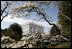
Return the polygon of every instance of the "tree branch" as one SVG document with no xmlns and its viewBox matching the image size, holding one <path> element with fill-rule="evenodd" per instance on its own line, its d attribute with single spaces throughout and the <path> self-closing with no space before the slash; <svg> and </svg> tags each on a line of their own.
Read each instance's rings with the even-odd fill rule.
<svg viewBox="0 0 72 49">
<path fill-rule="evenodd" d="M 7 12 L 5 16 L 2 17 L 1 22 L 2 22 L 4 18 L 8 15 L 9 12 Z"/>
<path fill-rule="evenodd" d="M 52 25 L 57 26 L 53 23 L 50 23 L 46 18 L 45 14 L 43 12 L 37 11 L 36 10 L 37 14 L 41 14 L 43 17 L 45 21 L 49 23 L 49 25 Z"/>
<path fill-rule="evenodd" d="M 59 11 L 59 13 L 70 21 L 71 21 L 71 18 L 70 18 L 64 14 L 63 15 L 62 11 Z"/>
<path fill-rule="evenodd" d="M 24 11 L 33 12 L 37 12 L 38 15 L 42 15 L 44 17 L 42 18 L 41 19 L 45 18 L 44 19 L 45 21 L 49 23 L 49 25 L 52 25 L 57 26 L 54 24 L 49 22 L 46 18 L 46 14 L 41 12 L 39 7 L 31 6 L 31 9 L 30 7 L 26 7 L 29 8 Z M 39 20 L 40 20 L 40 19 L 39 18 Z"/>
<path fill-rule="evenodd" d="M 42 12 L 36 7 L 32 7 L 32 10 L 30 9 L 25 11 L 31 12 L 35 11 L 33 12 L 37 12 L 38 15 L 42 15 L 44 17 L 39 19 L 39 20 L 44 19 L 47 23 L 48 21 L 49 25 L 54 25 L 55 27 L 57 26 L 53 23 L 50 23 L 46 18 L 46 14 Z M 35 19 L 34 18 L 34 20 L 35 20 Z M 38 20 L 37 19 L 37 21 L 38 21 Z"/>
<path fill-rule="evenodd" d="M 5 10 L 8 6 L 8 2 L 7 4 L 3 10 L 1 10 L 1 16 L 3 14 Z"/>
</svg>

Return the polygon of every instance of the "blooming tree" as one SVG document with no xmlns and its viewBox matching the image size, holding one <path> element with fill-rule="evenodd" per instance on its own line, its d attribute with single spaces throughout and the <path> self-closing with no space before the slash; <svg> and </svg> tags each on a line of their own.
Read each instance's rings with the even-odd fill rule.
<svg viewBox="0 0 72 49">
<path fill-rule="evenodd" d="M 29 18 L 32 12 L 36 12 L 37 15 L 39 15 L 38 17 L 39 17 L 38 22 L 39 20 L 43 19 L 50 24 L 49 25 L 54 25 L 54 26 L 57 26 L 54 23 L 50 23 L 50 21 L 49 21 L 51 19 L 50 16 L 48 16 L 48 13 L 45 12 L 45 9 L 46 9 L 45 7 L 48 7 L 50 3 L 53 3 L 53 8 L 54 6 L 57 5 L 58 2 L 57 1 L 3 1 L 2 3 L 4 2 L 5 3 L 5 6 L 4 9 L 2 9 L 3 7 L 1 3 L 1 17 L 2 17 L 1 22 L 8 14 L 11 14 L 12 15 L 12 19 L 13 17 L 18 17 L 19 19 L 20 17 L 26 17 L 29 16 Z M 3 13 L 5 16 L 3 16 Z M 36 19 L 33 19 L 36 20 Z M 43 6 L 43 5 L 45 5 Z M 8 9 L 7 9 L 8 8 Z M 7 10 L 6 9 L 7 9 Z M 5 13 L 5 14 L 4 14 Z M 5 14 L 6 14 L 6 15 Z M 56 28 L 57 28 L 57 27 Z"/>
</svg>

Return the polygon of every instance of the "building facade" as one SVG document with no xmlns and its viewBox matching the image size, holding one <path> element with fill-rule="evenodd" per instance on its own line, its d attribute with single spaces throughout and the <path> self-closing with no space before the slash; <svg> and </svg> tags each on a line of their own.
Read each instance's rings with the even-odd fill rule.
<svg viewBox="0 0 72 49">
<path fill-rule="evenodd" d="M 38 33 L 38 35 L 42 33 L 44 33 L 44 27 L 40 25 L 36 24 L 32 22 L 30 22 L 25 24 L 22 26 L 23 33 L 22 34 L 22 35 L 35 34 L 37 35 Z"/>
</svg>

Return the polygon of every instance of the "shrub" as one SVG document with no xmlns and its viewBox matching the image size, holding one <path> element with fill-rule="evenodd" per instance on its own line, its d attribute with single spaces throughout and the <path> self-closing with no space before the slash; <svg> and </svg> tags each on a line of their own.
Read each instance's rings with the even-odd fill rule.
<svg viewBox="0 0 72 49">
<path fill-rule="evenodd" d="M 17 32 L 10 30 L 12 29 L 6 29 L 8 30 L 4 29 L 5 30 L 1 32 L 1 36 L 6 35 L 4 36 L 9 36 L 9 37 L 18 41 L 19 39 L 20 41 L 20 37 L 21 38 L 19 34 L 17 34 Z"/>
<path fill-rule="evenodd" d="M 11 26 L 7 29 L 2 30 L 1 32 L 1 36 L 6 35 L 4 36 L 9 36 L 9 37 L 18 41 L 19 40 L 22 38 L 22 30 L 20 26 L 21 25 L 16 24 L 18 23 L 13 23 L 15 24 L 9 25 Z"/>
<path fill-rule="evenodd" d="M 20 25 L 16 23 L 12 24 L 11 24 L 9 28 L 10 29 L 11 29 L 15 32 L 17 32 L 21 37 L 22 35 L 22 29 Z"/>
<path fill-rule="evenodd" d="M 51 30 L 50 31 L 50 35 L 53 36 L 60 35 L 61 34 L 60 30 L 58 26 L 52 26 Z"/>
</svg>

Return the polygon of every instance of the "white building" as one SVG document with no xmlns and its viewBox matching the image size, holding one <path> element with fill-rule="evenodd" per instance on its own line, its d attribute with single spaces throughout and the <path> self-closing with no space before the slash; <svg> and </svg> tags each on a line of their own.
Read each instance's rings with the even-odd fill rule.
<svg viewBox="0 0 72 49">
<path fill-rule="evenodd" d="M 36 24 L 33 22 L 28 22 L 30 23 L 26 23 L 22 26 L 23 34 L 22 35 L 35 34 L 44 33 L 44 27 L 40 25 Z"/>
</svg>

